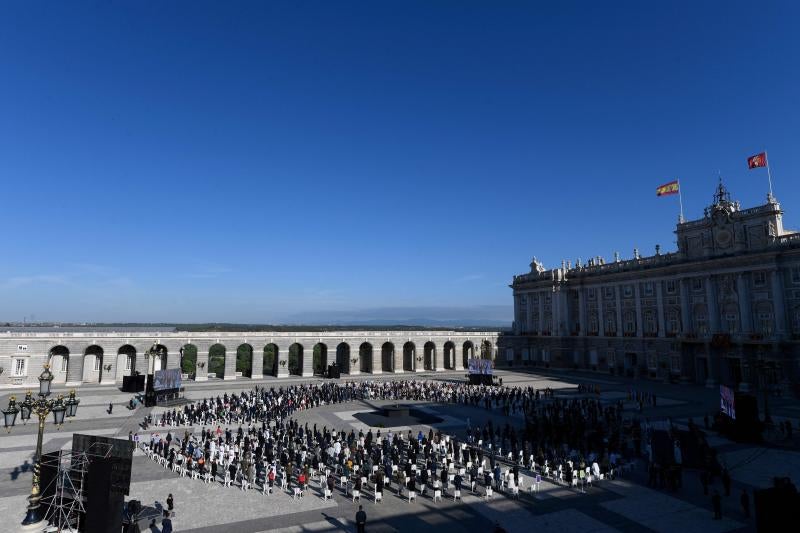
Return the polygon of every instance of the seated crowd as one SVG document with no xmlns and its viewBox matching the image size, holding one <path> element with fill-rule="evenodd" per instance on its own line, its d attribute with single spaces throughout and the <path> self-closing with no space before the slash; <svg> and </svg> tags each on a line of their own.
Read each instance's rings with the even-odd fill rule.
<svg viewBox="0 0 800 533">
<path fill-rule="evenodd" d="M 557 399 L 549 389 L 474 386 L 458 383 L 407 380 L 403 381 L 310 384 L 268 389 L 256 387 L 249 391 L 203 399 L 180 410 L 171 410 L 145 420 L 144 427 L 150 424 L 166 427 L 201 425 L 199 434 L 184 430 L 183 438 L 155 432 L 139 445 L 164 466 L 189 477 L 270 493 L 278 487 L 296 496 L 302 496 L 313 479 L 317 479 L 320 495 L 331 497 L 336 485 L 357 500 L 368 490 L 376 501 L 395 485 L 397 494 L 414 500 L 418 494 L 436 499 L 445 496 L 459 497 L 463 486 L 490 498 L 494 490 L 506 490 L 517 495 L 522 484 L 521 469 L 529 472 L 531 490 L 536 490 L 543 477 L 577 487 L 613 474 L 619 459 L 624 428 L 621 403 L 603 406 L 598 399 Z M 494 424 L 490 416 L 484 427 L 467 427 L 461 436 L 443 434 L 439 431 L 411 432 L 340 430 L 299 424 L 291 415 L 308 408 L 365 399 L 430 401 L 502 410 L 505 415 L 522 414 L 526 427 L 517 429 L 508 424 Z"/>
</svg>

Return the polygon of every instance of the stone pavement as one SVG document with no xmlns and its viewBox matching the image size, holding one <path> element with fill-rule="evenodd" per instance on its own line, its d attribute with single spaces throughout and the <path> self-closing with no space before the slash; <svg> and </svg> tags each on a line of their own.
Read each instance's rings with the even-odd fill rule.
<svg viewBox="0 0 800 533">
<path fill-rule="evenodd" d="M 704 495 L 694 472 L 685 472 L 683 489 L 675 493 L 646 488 L 642 466 L 624 479 L 602 482 L 584 492 L 545 481 L 536 495 L 526 492 L 532 479 L 523 472 L 523 493 L 519 501 L 500 494 L 488 501 L 462 490 L 463 502 L 435 502 L 421 495 L 414 504 L 388 490 L 382 504 L 363 497 L 362 503 L 368 516 L 368 532 L 412 531 L 431 528 L 439 532 L 491 531 L 497 522 L 510 532 L 523 531 L 591 532 L 600 531 L 695 531 L 720 532 L 753 530 L 752 521 L 746 522 L 738 508 L 739 490 L 767 486 L 774 475 L 789 475 L 800 482 L 800 454 L 795 450 L 732 443 L 714 435 L 710 439 L 720 451 L 720 457 L 730 467 L 735 486 L 731 497 L 724 498 L 723 521 L 713 521 L 709 497 Z M 176 502 L 175 530 L 199 533 L 255 533 L 265 531 L 307 532 L 326 531 L 354 531 L 353 518 L 359 506 L 337 488 L 332 501 L 322 500 L 316 481 L 302 500 L 294 500 L 287 494 L 265 495 L 179 477 L 137 452 L 134 457 L 131 496 L 146 503 L 163 502 L 171 492 Z M 718 391 L 696 386 L 641 382 L 615 376 L 588 373 L 500 371 L 505 385 L 554 389 L 558 397 L 579 397 L 575 383 L 598 384 L 601 399 L 611 402 L 622 400 L 629 415 L 685 423 L 690 416 L 699 424 L 703 414 L 717 409 Z M 93 387 L 77 391 L 82 401 L 76 419 L 58 432 L 48 423 L 44 444 L 45 451 L 69 447 L 73 431 L 126 438 L 128 431 L 135 429 L 147 410 L 128 411 L 124 406 L 131 396 L 109 388 Z M 0 531 L 13 531 L 24 513 L 25 497 L 30 489 L 30 467 L 35 439 L 34 423 L 0 435 L 0 515 L 4 521 Z M 431 425 L 451 433 L 463 433 L 467 424 L 482 424 L 490 418 L 496 423 L 522 423 L 520 415 L 504 416 L 496 410 L 421 402 L 411 402 L 443 420 Z M 380 402 L 352 402 L 296 413 L 297 421 L 344 428 L 364 426 L 353 414 L 372 409 Z M 194 399 L 251 388 L 252 381 L 188 383 L 186 396 Z M 647 407 L 639 414 L 638 405 L 626 401 L 629 387 L 657 394 L 658 407 Z M 775 416 L 798 416 L 791 401 L 770 403 Z M 308 379 L 265 380 L 257 382 L 268 387 L 312 381 Z M 462 381 L 464 376 L 446 373 L 421 377 Z M 362 376 L 357 379 L 392 379 L 392 375 Z M 106 411 L 109 401 L 116 403 L 111 416 Z M 407 426 L 414 432 L 427 426 Z M 397 379 L 422 378 L 404 375 Z"/>
</svg>

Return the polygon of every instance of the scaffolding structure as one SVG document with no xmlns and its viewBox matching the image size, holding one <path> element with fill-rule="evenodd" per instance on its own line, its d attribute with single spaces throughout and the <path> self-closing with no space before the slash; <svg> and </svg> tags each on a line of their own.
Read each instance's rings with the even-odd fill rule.
<svg viewBox="0 0 800 533">
<path fill-rule="evenodd" d="M 86 450 L 78 452 L 61 450 L 57 459 L 43 459 L 42 465 L 57 469 L 57 474 L 47 487 L 43 487 L 43 493 L 47 493 L 50 486 L 55 483 L 53 495 L 42 499 L 41 504 L 46 507 L 45 521 L 49 524 L 47 531 L 77 533 L 80 527 L 81 519 L 85 514 L 86 495 L 84 487 L 90 464 L 93 460 L 111 458 L 112 444 L 96 443 L 91 444 Z"/>
</svg>

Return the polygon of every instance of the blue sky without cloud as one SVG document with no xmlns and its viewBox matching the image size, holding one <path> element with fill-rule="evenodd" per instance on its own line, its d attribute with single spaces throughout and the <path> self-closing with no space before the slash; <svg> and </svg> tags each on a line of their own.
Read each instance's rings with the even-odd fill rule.
<svg viewBox="0 0 800 533">
<path fill-rule="evenodd" d="M 655 197 L 655 186 L 680 177 L 687 217 L 698 217 L 710 201 L 718 171 L 743 205 L 763 204 L 768 187 L 764 170 L 747 171 L 745 158 L 767 148 L 787 227 L 800 228 L 800 190 L 794 183 L 800 169 L 800 39 L 798 2 L 394 2 L 14 2 L 0 4 L 0 171 L 4 259 L 0 264 L 0 319 L 116 321 L 216 321 L 277 322 L 305 315 L 386 308 L 449 308 L 451 317 L 468 319 L 485 307 L 511 320 L 510 278 L 524 271 L 535 254 L 550 268 L 565 259 L 652 252 L 656 243 L 673 250 L 678 199 Z"/>
</svg>

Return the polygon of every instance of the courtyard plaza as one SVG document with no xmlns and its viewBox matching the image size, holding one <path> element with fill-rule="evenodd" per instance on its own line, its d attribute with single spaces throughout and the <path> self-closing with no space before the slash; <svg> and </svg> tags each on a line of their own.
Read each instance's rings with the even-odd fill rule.
<svg viewBox="0 0 800 533">
<path fill-rule="evenodd" d="M 175 499 L 175 531 L 249 533 L 265 531 L 355 531 L 354 517 L 360 503 L 367 513 L 367 531 L 409 531 L 430 527 L 437 531 L 492 531 L 498 524 L 507 531 L 749 531 L 754 530 L 753 518 L 745 519 L 738 502 L 741 489 L 751 490 L 769 487 L 773 476 L 790 476 L 795 483 L 800 481 L 800 458 L 797 431 L 790 440 L 774 432 L 764 445 L 739 444 L 707 431 L 709 443 L 718 451 L 720 463 L 729 469 L 732 480 L 731 496 L 723 497 L 723 520 L 712 520 L 710 496 L 705 496 L 697 473 L 685 468 L 682 486 L 677 492 L 648 488 L 645 458 L 632 461 L 623 476 L 596 482 L 582 490 L 544 478 L 537 493 L 528 490 L 535 481 L 530 470 L 519 469 L 522 489 L 518 498 L 507 491 L 496 491 L 491 499 L 485 498 L 482 485 L 473 493 L 466 482 L 461 501 L 453 501 L 452 486 L 441 501 L 433 502 L 430 491 L 409 504 L 406 490 L 398 494 L 396 482 L 384 490 L 384 500 L 374 504 L 371 489 L 364 490 L 360 502 L 352 501 L 352 486 L 343 488 L 337 483 L 330 499 L 325 499 L 317 477 L 312 479 L 302 499 L 276 487 L 272 494 L 264 495 L 259 488 L 243 491 L 235 483 L 230 487 L 183 477 L 162 466 L 138 449 L 134 455 L 129 499 L 140 499 L 144 505 L 164 504 L 170 492 Z M 690 418 L 702 428 L 702 417 L 718 409 L 718 390 L 692 385 L 672 385 L 594 373 L 532 369 L 524 371 L 496 371 L 506 387 L 532 387 L 539 390 L 552 389 L 555 398 L 597 398 L 610 404 L 622 401 L 624 417 L 637 417 L 656 425 L 669 421 L 679 427 L 687 425 Z M 44 438 L 44 452 L 70 448 L 72 433 L 86 433 L 127 439 L 129 432 L 137 433 L 142 441 L 148 441 L 152 433 L 181 437 L 185 430 L 197 435 L 202 426 L 149 427 L 146 431 L 139 426 L 147 414 L 157 420 L 167 409 L 163 407 L 127 409 L 131 394 L 100 386 L 81 388 L 78 416 L 58 431 L 48 423 Z M 0 436 L 0 514 L 3 531 L 16 531 L 23 514 L 30 488 L 36 424 L 26 424 Z M 496 428 L 507 423 L 520 428 L 525 424 L 521 412 L 505 414 L 501 409 L 422 401 L 402 401 L 430 417 L 427 425 L 401 419 L 399 427 L 371 427 L 372 431 L 428 434 L 429 429 L 465 439 L 467 426 L 482 427 L 491 419 Z M 355 400 L 295 412 L 291 418 L 299 423 L 348 431 L 369 431 L 365 415 L 391 402 L 387 400 Z M 351 379 L 331 380 L 300 378 L 291 380 L 263 379 L 258 381 L 187 383 L 186 398 L 196 400 L 249 390 L 255 385 L 267 388 L 314 382 L 343 383 Z M 352 382 L 406 379 L 464 382 L 463 373 L 438 372 L 411 376 L 352 377 Z M 773 420 L 790 420 L 795 428 L 800 414 L 797 403 L 787 398 L 774 398 L 769 402 Z M 656 395 L 656 405 L 643 405 L 629 399 L 630 390 Z M 5 391 L 0 399 L 4 406 L 12 393 L 22 397 L 22 391 Z M 578 384 L 593 388 L 592 392 L 578 392 Z M 712 487 L 725 494 L 718 478 Z M 240 425 L 234 421 L 229 427 L 235 432 Z"/>
</svg>

